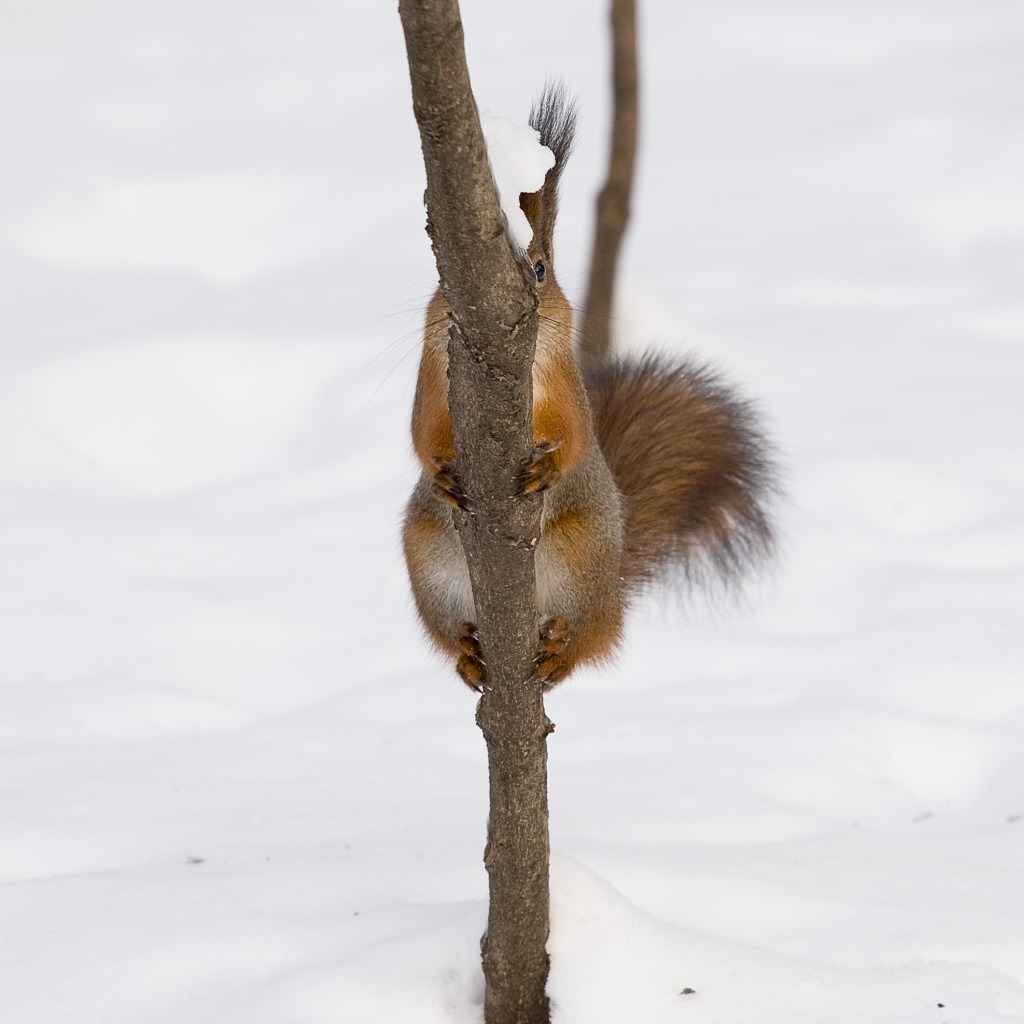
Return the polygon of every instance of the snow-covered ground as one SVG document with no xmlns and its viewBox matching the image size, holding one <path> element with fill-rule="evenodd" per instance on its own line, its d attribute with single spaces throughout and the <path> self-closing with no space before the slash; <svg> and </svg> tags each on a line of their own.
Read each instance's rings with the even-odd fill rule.
<svg viewBox="0 0 1024 1024">
<path fill-rule="evenodd" d="M 398 520 L 415 472 L 406 437 L 420 314 L 435 279 L 421 209 L 423 179 L 395 4 L 303 3 L 10 3 L 0 38 L 4 139 L 0 175 L 0 1016 L 6 1024 L 474 1024 L 482 1019 L 478 943 L 485 915 L 485 763 L 472 696 L 420 641 L 397 548 Z M 643 5 L 645 137 L 619 324 L 624 341 L 700 352 L 744 384 L 765 410 L 787 471 L 781 564 L 739 604 L 670 598 L 638 607 L 617 665 L 577 676 L 549 699 L 553 849 L 552 995 L 557 1024 L 984 1024 L 1024 1020 L 1024 294 L 1024 7 L 1008 0 L 866 0 Z M 519 6 L 464 3 L 470 58 L 481 105 L 520 118 L 547 75 L 563 75 L 582 104 L 580 145 L 565 180 L 558 272 L 579 297 L 607 126 L 605 13 L 590 0 Z"/>
</svg>

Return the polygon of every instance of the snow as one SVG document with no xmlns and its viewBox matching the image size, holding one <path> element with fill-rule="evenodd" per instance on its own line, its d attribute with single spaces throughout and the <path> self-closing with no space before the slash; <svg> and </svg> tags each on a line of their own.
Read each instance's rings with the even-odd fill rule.
<svg viewBox="0 0 1024 1024">
<path fill-rule="evenodd" d="M 397 17 L 392 6 L 91 3 L 16 7 L 0 40 L 6 155 L 0 166 L 0 268 L 4 277 L 0 418 L 0 1006 L 16 1024 L 266 1024 L 352 1021 L 480 1024 L 479 939 L 485 921 L 485 758 L 471 694 L 425 648 L 411 606 L 397 542 L 401 510 L 416 475 L 407 435 L 420 319 L 436 278 L 422 224 L 423 176 Z M 623 345 L 697 352 L 742 384 L 764 410 L 786 471 L 781 560 L 739 603 L 666 594 L 635 609 L 618 663 L 576 676 L 549 698 L 553 873 L 551 992 L 555 1023 L 988 1024 L 1024 1020 L 1024 485 L 1020 399 L 1024 377 L 1021 72 L 1024 11 L 996 0 L 762 4 L 727 0 L 712 7 L 644 6 L 643 151 L 616 326 Z M 564 76 L 581 101 L 580 146 L 565 172 L 558 237 L 561 284 L 580 298 L 607 128 L 606 14 L 583 0 L 545 7 L 543 25 L 465 0 L 466 33 L 479 105 L 521 121 L 548 74 Z"/>
<path fill-rule="evenodd" d="M 545 175 L 555 162 L 554 153 L 540 143 L 539 132 L 526 124 L 520 124 L 510 118 L 497 116 L 481 110 L 480 119 L 492 173 L 509 237 L 515 247 L 525 252 L 533 238 L 533 230 L 519 205 L 519 198 L 522 193 L 533 193 L 543 187 Z"/>
</svg>

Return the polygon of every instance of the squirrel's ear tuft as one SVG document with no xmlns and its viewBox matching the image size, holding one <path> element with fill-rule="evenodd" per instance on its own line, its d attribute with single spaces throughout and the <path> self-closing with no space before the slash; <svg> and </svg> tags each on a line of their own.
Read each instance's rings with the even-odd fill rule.
<svg viewBox="0 0 1024 1024">
<path fill-rule="evenodd" d="M 535 101 L 530 111 L 529 124 L 539 132 L 541 143 L 554 152 L 556 163 L 553 171 L 556 179 L 573 150 L 577 118 L 577 108 L 575 100 L 570 97 L 562 80 L 552 81 L 548 80 L 539 99 Z"/>
<path fill-rule="evenodd" d="M 553 233 L 558 207 L 558 186 L 562 170 L 573 149 L 577 115 L 576 103 L 568 94 L 563 81 L 549 81 L 530 111 L 529 124 L 539 132 L 541 143 L 551 149 L 555 157 L 555 164 L 547 173 L 543 187 L 535 193 L 520 195 L 520 205 L 534 230 L 534 238 L 551 263 L 553 259 Z"/>
</svg>

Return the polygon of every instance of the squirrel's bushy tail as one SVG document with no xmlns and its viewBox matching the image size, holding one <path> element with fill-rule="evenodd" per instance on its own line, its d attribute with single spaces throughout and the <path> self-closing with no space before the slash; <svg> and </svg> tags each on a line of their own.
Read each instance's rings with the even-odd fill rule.
<svg viewBox="0 0 1024 1024">
<path fill-rule="evenodd" d="M 702 581 L 709 572 L 729 582 L 772 549 L 774 538 L 766 505 L 773 492 L 773 470 L 769 447 L 759 429 L 749 404 L 736 396 L 713 372 L 690 361 L 672 362 L 651 355 L 638 360 L 608 363 L 588 373 L 587 386 L 599 444 L 625 501 L 625 545 L 622 574 L 629 591 L 665 576 L 674 566 L 681 566 L 689 577 Z"/>
</svg>

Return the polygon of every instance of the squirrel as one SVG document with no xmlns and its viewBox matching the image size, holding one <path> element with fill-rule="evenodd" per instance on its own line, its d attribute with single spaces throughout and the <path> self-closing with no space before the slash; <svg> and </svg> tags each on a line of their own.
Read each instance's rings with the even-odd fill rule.
<svg viewBox="0 0 1024 1024">
<path fill-rule="evenodd" d="M 621 639 L 625 607 L 632 596 L 680 568 L 690 579 L 714 575 L 729 582 L 773 548 L 768 500 L 775 489 L 771 453 L 751 408 L 709 369 L 691 361 L 674 361 L 651 355 L 582 371 L 573 348 L 573 311 L 555 277 L 553 240 L 560 176 L 573 146 L 577 113 L 559 89 L 547 89 L 531 111 L 529 122 L 556 159 L 538 192 L 520 195 L 520 205 L 534 231 L 528 254 L 536 279 L 539 320 L 533 378 L 532 425 L 536 447 L 534 460 L 520 475 L 521 492 L 543 494 L 541 534 L 535 552 L 539 645 L 533 672 L 547 690 L 566 678 L 578 665 L 608 659 Z M 471 690 L 482 691 L 487 671 L 481 659 L 468 568 L 452 519 L 453 506 L 467 507 L 454 469 L 456 457 L 448 405 L 448 306 L 438 289 L 428 306 L 412 416 L 412 440 L 422 471 L 405 512 L 403 543 L 416 608 L 432 642 L 455 660 L 456 671 Z"/>
</svg>

